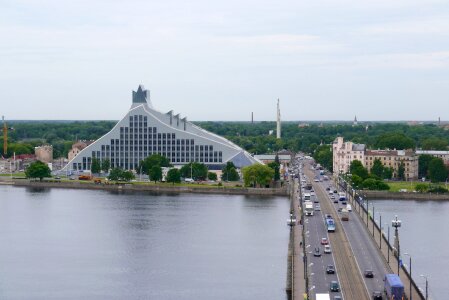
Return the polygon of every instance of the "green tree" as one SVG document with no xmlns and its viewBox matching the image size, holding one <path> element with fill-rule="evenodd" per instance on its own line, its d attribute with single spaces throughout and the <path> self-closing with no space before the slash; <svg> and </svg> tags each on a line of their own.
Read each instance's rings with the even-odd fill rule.
<svg viewBox="0 0 449 300">
<path fill-rule="evenodd" d="M 134 174 L 130 171 L 125 171 L 119 168 L 113 168 L 109 173 L 108 179 L 114 181 L 129 181 L 135 178 Z"/>
<path fill-rule="evenodd" d="M 172 182 L 174 186 L 175 183 L 180 183 L 181 181 L 181 175 L 180 171 L 176 168 L 172 168 L 167 172 L 166 181 L 168 182 Z"/>
<path fill-rule="evenodd" d="M 430 162 L 428 167 L 428 171 L 430 179 L 433 182 L 441 182 L 446 181 L 446 180 L 448 176 L 448 171 L 442 159 L 440 158 L 433 158 Z"/>
<path fill-rule="evenodd" d="M 239 181 L 240 179 L 240 177 L 236 169 L 235 165 L 231 162 L 227 162 L 226 166 L 222 169 L 222 174 L 221 179 L 224 181 Z"/>
<path fill-rule="evenodd" d="M 162 180 L 162 168 L 159 166 L 156 165 L 151 167 L 149 176 L 152 181 L 156 182 Z"/>
<path fill-rule="evenodd" d="M 428 184 L 424 183 L 419 183 L 415 185 L 415 190 L 418 192 L 423 193 L 428 191 Z"/>
<path fill-rule="evenodd" d="M 181 177 L 186 178 L 191 178 L 195 180 L 204 180 L 207 178 L 208 170 L 207 166 L 202 163 L 194 162 L 190 162 L 190 163 L 185 165 L 180 169 L 181 175 Z"/>
<path fill-rule="evenodd" d="M 368 178 L 363 181 L 362 185 L 364 189 L 372 190 L 376 190 L 377 188 L 377 183 L 375 179 L 371 178 Z"/>
<path fill-rule="evenodd" d="M 350 165 L 350 173 L 354 175 L 356 175 L 360 177 L 364 180 L 368 178 L 368 172 L 367 170 L 359 160 L 353 160 Z"/>
<path fill-rule="evenodd" d="M 274 170 L 274 179 L 275 181 L 279 181 L 280 179 L 280 163 L 278 155 L 276 153 L 275 158 L 275 160 L 267 165 Z"/>
<path fill-rule="evenodd" d="M 376 143 L 376 148 L 385 149 L 410 149 L 415 148 L 415 141 L 411 138 L 407 136 L 402 133 L 386 133 L 379 136 Z"/>
<path fill-rule="evenodd" d="M 377 183 L 377 190 L 389 190 L 390 188 L 390 186 L 386 183 L 380 180 L 379 180 L 375 183 Z"/>
<path fill-rule="evenodd" d="M 134 174 L 130 171 L 124 170 L 126 171 L 122 171 L 122 179 L 129 182 L 130 181 L 135 178 Z"/>
<path fill-rule="evenodd" d="M 377 176 L 379 178 L 383 178 L 384 174 L 384 167 L 380 159 L 376 158 L 373 163 L 373 165 L 371 168 L 371 174 L 373 174 Z"/>
<path fill-rule="evenodd" d="M 393 176 L 394 169 L 391 167 L 386 167 L 384 168 L 383 177 L 385 179 L 391 179 Z"/>
<path fill-rule="evenodd" d="M 403 162 L 404 161 L 401 161 L 398 167 L 398 174 L 397 172 L 398 176 L 397 177 L 401 180 L 405 180 L 405 166 Z"/>
<path fill-rule="evenodd" d="M 315 160 L 319 163 L 325 168 L 332 172 L 333 166 L 333 155 L 332 150 L 330 145 L 321 145 L 316 148 L 316 149 L 313 156 Z"/>
<path fill-rule="evenodd" d="M 423 140 L 422 144 L 422 148 L 425 150 L 447 150 L 448 146 L 448 142 L 447 139 L 443 139 L 434 137 L 432 137 L 424 140 Z"/>
<path fill-rule="evenodd" d="M 101 164 L 101 167 L 102 171 L 106 172 L 106 174 L 109 170 L 110 168 L 110 160 L 108 159 L 104 159 Z"/>
<path fill-rule="evenodd" d="M 279 181 L 280 179 L 280 162 L 279 157 L 276 153 L 275 158 L 274 164 L 275 163 L 274 170 L 275 174 L 274 172 L 274 179 L 275 181 Z M 279 139 L 278 141 L 280 141 Z"/>
<path fill-rule="evenodd" d="M 113 168 L 109 173 L 108 180 L 118 181 L 122 179 L 122 174 L 123 170 L 119 168 Z"/>
<path fill-rule="evenodd" d="M 138 168 L 140 173 L 140 169 L 144 174 L 150 175 L 150 171 L 153 166 L 166 167 L 170 167 L 171 165 L 169 160 L 165 157 L 159 154 L 154 154 L 152 155 L 147 157 L 143 160 L 140 163 Z"/>
<path fill-rule="evenodd" d="M 428 175 L 428 169 L 430 161 L 434 158 L 432 155 L 424 154 L 423 155 L 419 155 L 418 162 L 418 173 L 420 178 L 429 176 Z"/>
<path fill-rule="evenodd" d="M 25 170 L 25 174 L 27 178 L 37 178 L 41 181 L 46 177 L 51 177 L 51 171 L 47 164 L 44 163 L 40 161 L 36 161 L 36 162 L 31 163 L 29 167 Z"/>
<path fill-rule="evenodd" d="M 265 165 L 259 164 L 255 164 L 250 166 L 244 167 L 242 170 L 245 186 L 251 186 L 256 187 L 257 184 L 261 187 L 268 185 L 274 176 L 274 170 L 269 167 Z"/>
<path fill-rule="evenodd" d="M 96 158 L 97 157 L 92 157 L 91 168 L 91 172 L 92 174 L 96 174 L 100 173 L 101 169 L 101 163 L 100 159 Z"/>
<path fill-rule="evenodd" d="M 352 186 L 355 188 L 359 188 L 363 186 L 362 185 L 363 179 L 359 176 L 355 174 L 352 174 L 351 179 Z"/>
<path fill-rule="evenodd" d="M 208 172 L 208 179 L 212 181 L 216 181 L 217 179 L 217 174 L 214 172 Z"/>
</svg>

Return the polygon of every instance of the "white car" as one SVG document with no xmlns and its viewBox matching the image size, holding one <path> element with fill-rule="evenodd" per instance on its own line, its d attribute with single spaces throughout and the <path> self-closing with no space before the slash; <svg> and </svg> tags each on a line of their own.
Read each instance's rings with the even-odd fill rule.
<svg viewBox="0 0 449 300">
<path fill-rule="evenodd" d="M 324 248 L 324 253 L 329 254 L 331 253 L 331 249 L 330 245 L 325 245 Z"/>
<path fill-rule="evenodd" d="M 194 179 L 192 178 L 185 178 L 184 181 L 189 183 L 193 183 L 194 181 Z"/>
</svg>

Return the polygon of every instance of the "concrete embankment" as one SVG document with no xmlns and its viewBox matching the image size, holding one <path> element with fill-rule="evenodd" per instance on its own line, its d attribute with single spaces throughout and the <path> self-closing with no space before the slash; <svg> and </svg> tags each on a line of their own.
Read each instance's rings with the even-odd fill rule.
<svg viewBox="0 0 449 300">
<path fill-rule="evenodd" d="M 191 193 L 214 194 L 243 195 L 275 196 L 287 196 L 287 188 L 278 188 L 274 189 L 268 188 L 243 188 L 219 187 L 197 186 L 193 184 L 190 186 L 176 186 L 164 185 L 142 184 L 98 184 L 83 182 L 37 182 L 26 180 L 17 180 L 12 183 L 13 186 L 28 187 L 58 188 L 79 189 L 104 190 L 113 191 L 136 191 L 143 192 L 147 191 L 151 192 L 174 193 Z"/>
<path fill-rule="evenodd" d="M 434 200 L 449 200 L 449 194 L 424 193 L 402 192 L 375 191 L 362 191 L 362 194 L 365 194 L 368 199 L 385 199 L 392 200 L 390 199 L 398 200 L 402 199 L 407 200 L 420 200 L 424 201 L 429 200 L 433 201 Z"/>
</svg>

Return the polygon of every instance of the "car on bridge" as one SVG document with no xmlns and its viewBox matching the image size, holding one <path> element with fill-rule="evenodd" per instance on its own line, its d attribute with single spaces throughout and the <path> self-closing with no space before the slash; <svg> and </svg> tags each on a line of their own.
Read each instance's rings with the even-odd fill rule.
<svg viewBox="0 0 449 300">
<path fill-rule="evenodd" d="M 324 248 L 324 253 L 329 254 L 331 253 L 331 249 L 330 245 L 325 245 Z"/>
<path fill-rule="evenodd" d="M 313 255 L 316 257 L 320 257 L 321 255 L 321 251 L 319 247 L 315 247 Z"/>
<path fill-rule="evenodd" d="M 372 270 L 368 269 L 367 268 L 364 272 L 364 276 L 367 278 L 373 278 L 374 276 L 374 274 Z"/>
<path fill-rule="evenodd" d="M 383 299 L 382 294 L 382 292 L 378 291 L 374 291 L 373 294 L 373 300 L 381 300 Z"/>
<path fill-rule="evenodd" d="M 332 265 L 328 265 L 326 268 L 326 273 L 329 274 L 335 274 L 335 267 Z"/>
<path fill-rule="evenodd" d="M 338 282 L 336 281 L 331 281 L 330 286 L 330 291 L 333 292 L 338 292 L 340 291 L 340 287 Z"/>
<path fill-rule="evenodd" d="M 324 237 L 324 238 L 321 239 L 321 244 L 324 245 L 328 245 L 329 243 L 328 239 Z"/>
</svg>

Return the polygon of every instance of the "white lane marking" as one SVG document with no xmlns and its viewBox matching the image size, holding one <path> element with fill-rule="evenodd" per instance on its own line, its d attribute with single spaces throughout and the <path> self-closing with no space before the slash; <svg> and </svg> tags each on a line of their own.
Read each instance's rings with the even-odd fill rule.
<svg viewBox="0 0 449 300">
<path fill-rule="evenodd" d="M 357 260 L 357 258 L 355 255 L 350 242 L 346 233 L 346 231 L 343 225 L 343 222 L 340 221 L 341 227 L 345 235 L 351 250 L 352 254 L 355 259 L 356 264 L 360 274 L 361 277 L 362 275 L 362 279 L 364 278 Z M 364 284 L 367 293 L 369 296 L 369 291 L 366 283 L 365 280 L 362 280 Z M 335 205 L 331 205 L 335 211 L 338 217 L 338 212 L 336 209 Z M 323 188 L 321 184 L 318 184 L 318 186 L 323 192 Z M 342 296 L 343 300 L 344 298 L 342 294 Z M 338 277 L 338 272 L 337 275 Z M 338 204 L 340 204 L 339 202 Z M 343 294 L 343 292 L 341 293 Z"/>
</svg>

